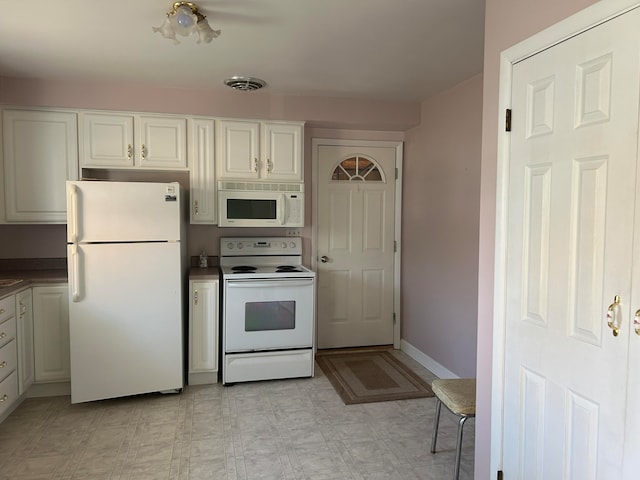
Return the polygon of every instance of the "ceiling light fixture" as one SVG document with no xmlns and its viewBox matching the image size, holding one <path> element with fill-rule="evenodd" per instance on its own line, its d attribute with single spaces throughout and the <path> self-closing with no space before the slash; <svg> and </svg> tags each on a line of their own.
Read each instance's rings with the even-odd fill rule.
<svg viewBox="0 0 640 480">
<path fill-rule="evenodd" d="M 164 37 L 173 40 L 175 45 L 181 43 L 176 39 L 176 34 L 183 36 L 189 36 L 197 31 L 199 37 L 196 43 L 204 42 L 209 43 L 220 35 L 220 30 L 213 30 L 210 26 L 206 18 L 199 10 L 195 3 L 183 1 L 174 3 L 170 11 L 166 13 L 166 18 L 161 27 L 152 27 L 153 32 L 159 32 Z"/>
</svg>

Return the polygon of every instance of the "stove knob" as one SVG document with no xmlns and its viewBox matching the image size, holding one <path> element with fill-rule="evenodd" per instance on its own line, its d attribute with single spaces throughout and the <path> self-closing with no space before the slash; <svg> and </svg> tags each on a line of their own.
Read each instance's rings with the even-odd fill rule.
<svg viewBox="0 0 640 480">
<path fill-rule="evenodd" d="M 230 251 L 231 250 L 234 248 L 234 244 L 232 242 L 228 242 L 227 247 Z"/>
<path fill-rule="evenodd" d="M 243 249 L 244 247 L 243 243 L 242 242 L 238 242 L 237 244 L 237 248 L 239 249 Z"/>
<path fill-rule="evenodd" d="M 296 247 L 296 243 L 292 241 L 291 241 L 289 245 L 291 247 L 289 248 L 294 248 Z"/>
<path fill-rule="evenodd" d="M 281 247 L 283 249 L 287 248 L 287 246 L 286 242 L 282 242 Z"/>
</svg>

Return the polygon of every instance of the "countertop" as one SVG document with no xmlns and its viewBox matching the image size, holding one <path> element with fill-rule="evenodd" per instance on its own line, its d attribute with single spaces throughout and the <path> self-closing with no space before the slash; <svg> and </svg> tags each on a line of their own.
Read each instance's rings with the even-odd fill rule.
<svg viewBox="0 0 640 480">
<path fill-rule="evenodd" d="M 0 271 L 0 279 L 20 279 L 22 281 L 14 285 L 6 287 L 0 287 L 0 299 L 24 289 L 35 285 L 50 284 L 62 284 L 67 283 L 67 269 L 48 269 L 46 270 L 18 270 Z"/>
<path fill-rule="evenodd" d="M 214 266 L 212 267 L 204 268 L 194 267 L 190 268 L 189 273 L 189 280 L 215 280 L 219 278 L 220 272 L 218 266 Z"/>
</svg>

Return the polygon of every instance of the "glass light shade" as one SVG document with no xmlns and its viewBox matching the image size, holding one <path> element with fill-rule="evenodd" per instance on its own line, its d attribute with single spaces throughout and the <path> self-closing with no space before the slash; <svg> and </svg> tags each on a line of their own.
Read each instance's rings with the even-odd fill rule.
<svg viewBox="0 0 640 480">
<path fill-rule="evenodd" d="M 176 38 L 175 33 L 172 27 L 169 17 L 167 15 L 163 24 L 159 27 L 152 27 L 153 32 L 159 32 L 165 38 L 172 39 L 176 45 L 180 43 Z"/>
<path fill-rule="evenodd" d="M 206 19 L 204 19 L 197 23 L 196 27 L 198 32 L 199 37 L 196 43 L 202 43 L 200 42 L 211 43 L 212 39 L 217 38 L 220 34 L 220 30 L 213 30 L 208 23 Z"/>
<path fill-rule="evenodd" d="M 189 7 L 183 5 L 176 9 L 176 13 L 170 16 L 170 23 L 176 33 L 183 36 L 189 36 L 194 33 L 197 21 L 197 17 Z"/>
</svg>

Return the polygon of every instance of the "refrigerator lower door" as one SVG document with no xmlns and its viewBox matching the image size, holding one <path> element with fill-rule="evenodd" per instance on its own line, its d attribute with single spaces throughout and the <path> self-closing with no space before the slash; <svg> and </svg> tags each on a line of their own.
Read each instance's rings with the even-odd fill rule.
<svg viewBox="0 0 640 480">
<path fill-rule="evenodd" d="M 160 391 L 181 389 L 183 385 L 183 322 L 180 242 L 168 243 L 140 243 L 69 245 L 69 252 L 71 383 L 72 403 L 76 403 Z"/>
</svg>

